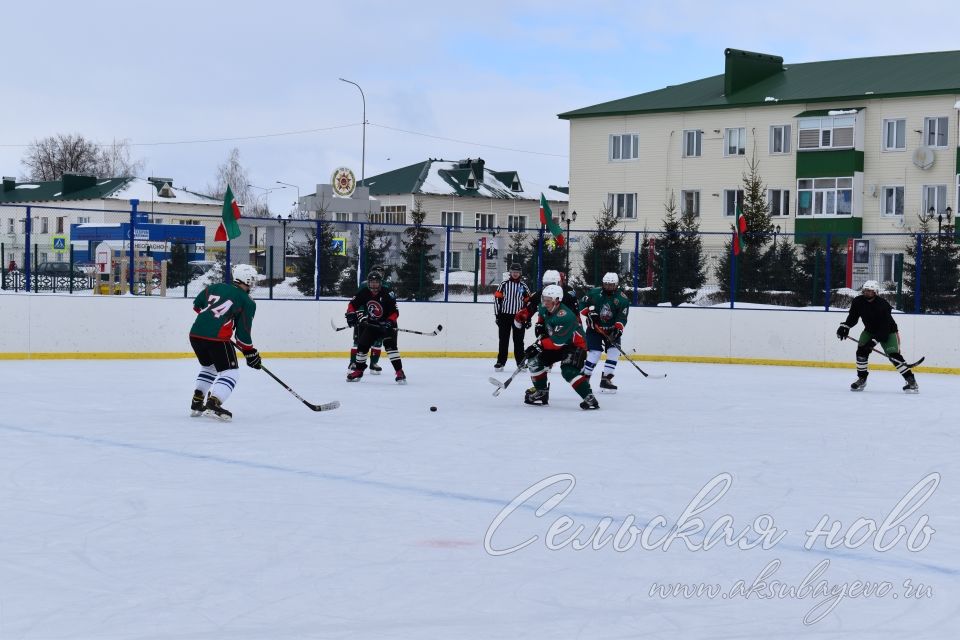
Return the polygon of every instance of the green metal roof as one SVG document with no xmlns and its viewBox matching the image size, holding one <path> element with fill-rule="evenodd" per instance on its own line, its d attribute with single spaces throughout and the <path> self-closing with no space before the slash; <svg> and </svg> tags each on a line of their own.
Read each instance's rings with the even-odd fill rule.
<svg viewBox="0 0 960 640">
<path fill-rule="evenodd" d="M 128 183 L 132 178 L 127 177 L 98 179 L 91 176 L 80 176 L 66 175 L 60 180 L 52 181 L 4 183 L 0 190 L 0 203 L 19 203 L 61 201 L 92 200 L 105 198 Z"/>
<path fill-rule="evenodd" d="M 865 107 L 835 107 L 837 108 L 825 109 L 806 110 L 795 115 L 794 118 L 810 117 L 827 116 L 832 114 L 836 116 L 838 111 L 854 111 L 858 112 L 863 110 Z"/>
<path fill-rule="evenodd" d="M 359 183 L 362 186 L 368 186 L 372 195 L 405 194 L 412 194 L 418 192 L 429 170 L 432 161 L 428 160 L 367 178 Z"/>
<path fill-rule="evenodd" d="M 867 96 L 872 98 L 960 93 L 960 51 L 935 52 L 793 64 L 784 64 L 777 68 L 777 58 L 765 55 L 762 64 L 766 66 L 758 74 L 756 57 L 764 55 L 726 49 L 726 73 L 559 114 L 559 118 L 566 119 L 659 112 L 733 108 L 749 106 L 771 106 L 780 103 L 797 103 L 862 100 Z M 741 87 L 725 96 L 725 86 Z"/>
</svg>

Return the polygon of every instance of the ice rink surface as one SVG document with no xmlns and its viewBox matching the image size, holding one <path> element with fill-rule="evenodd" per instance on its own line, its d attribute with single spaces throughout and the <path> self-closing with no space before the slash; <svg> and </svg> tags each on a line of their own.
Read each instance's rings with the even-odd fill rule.
<svg viewBox="0 0 960 640">
<path fill-rule="evenodd" d="M 554 373 L 549 408 L 522 405 L 525 374 L 499 397 L 491 396 L 492 361 L 407 359 L 408 386 L 397 386 L 388 372 L 346 384 L 344 360 L 265 360 L 265 364 L 311 402 L 342 401 L 336 412 L 312 413 L 265 375 L 242 366 L 240 385 L 226 404 L 236 415 L 232 424 L 187 416 L 197 365 L 191 361 L 0 361 L 0 505 L 0 639 L 271 638 L 778 638 L 934 639 L 955 638 L 960 627 L 960 504 L 956 377 L 919 373 L 920 395 L 905 395 L 895 372 L 874 371 L 867 392 L 851 394 L 852 370 L 641 362 L 646 371 L 668 373 L 666 380 L 646 380 L 624 362 L 618 367 L 618 395 L 599 395 L 600 411 L 583 412 L 573 391 Z M 718 534 L 726 523 L 736 537 L 745 527 L 767 530 L 768 548 L 741 549 Z M 822 536 L 807 550 L 808 535 L 826 515 L 825 530 L 835 523 L 842 546 L 826 550 Z M 662 597 L 659 585 L 682 585 L 702 591 Z M 573 536 L 588 548 L 572 549 Z M 601 522 L 607 534 L 592 535 Z"/>
</svg>

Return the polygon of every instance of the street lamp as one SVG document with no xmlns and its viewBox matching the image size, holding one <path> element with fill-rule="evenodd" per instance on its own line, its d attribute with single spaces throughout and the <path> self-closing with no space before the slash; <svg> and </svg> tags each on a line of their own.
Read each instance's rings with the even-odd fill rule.
<svg viewBox="0 0 960 640">
<path fill-rule="evenodd" d="M 577 217 L 577 213 L 575 210 L 568 216 L 565 210 L 561 210 L 560 215 L 561 221 L 566 223 L 566 241 L 567 247 L 565 265 L 565 270 L 569 279 L 570 265 L 570 228 L 571 222 L 575 221 Z"/>
<path fill-rule="evenodd" d="M 287 183 L 277 180 L 275 183 L 295 188 L 297 192 L 297 203 L 296 201 L 297 209 L 297 217 L 300 218 L 300 193 L 299 186 Z"/>
<path fill-rule="evenodd" d="M 944 217 L 944 213 L 937 214 L 938 226 L 938 237 L 941 232 L 941 228 Z M 948 206 L 945 211 L 946 215 L 947 224 L 950 225 L 950 220 L 952 213 L 952 208 Z"/>
<path fill-rule="evenodd" d="M 341 77 L 339 80 L 356 86 L 360 91 L 363 103 L 362 139 L 362 156 L 361 179 L 361 185 L 365 181 L 365 129 L 367 122 L 365 112 L 365 96 L 363 91 L 359 84 Z"/>
<path fill-rule="evenodd" d="M 269 209 L 268 198 L 270 191 L 286 188 L 285 186 L 267 188 L 261 187 L 251 184 L 247 184 L 247 187 L 257 189 L 263 191 L 264 203 L 264 213 L 269 214 Z"/>
</svg>

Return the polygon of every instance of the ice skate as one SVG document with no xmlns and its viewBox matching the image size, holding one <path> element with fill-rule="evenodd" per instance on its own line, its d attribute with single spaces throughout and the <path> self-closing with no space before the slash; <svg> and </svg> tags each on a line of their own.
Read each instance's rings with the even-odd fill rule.
<svg viewBox="0 0 960 640">
<path fill-rule="evenodd" d="M 866 376 L 858 376 L 858 379 L 850 385 L 851 391 L 857 392 L 862 391 L 865 389 L 867 382 Z"/>
<path fill-rule="evenodd" d="M 601 380 L 599 386 L 601 393 L 605 393 L 616 394 L 618 387 L 612 383 L 613 374 L 601 374 Z"/>
<path fill-rule="evenodd" d="M 583 400 L 580 404 L 580 409 L 588 410 L 599 409 L 599 405 L 596 399 L 593 394 L 588 394 Z"/>
<path fill-rule="evenodd" d="M 374 375 L 380 375 L 382 371 L 382 367 L 377 364 L 370 364 L 369 366 L 371 374 Z"/>
<path fill-rule="evenodd" d="M 497 371 L 503 371 L 505 367 L 505 364 L 500 362 L 496 362 L 494 367 L 496 372 Z"/>
<path fill-rule="evenodd" d="M 214 418 L 223 421 L 228 421 L 232 420 L 232 413 L 228 410 L 222 407 L 221 401 L 216 396 L 210 395 L 207 400 L 205 407 L 204 416 Z"/>
<path fill-rule="evenodd" d="M 407 379 L 405 374 L 402 369 L 396 370 L 395 381 L 399 384 L 403 385 L 407 384 Z"/>
<path fill-rule="evenodd" d="M 912 373 L 905 377 L 906 383 L 902 388 L 905 393 L 915 394 L 919 392 L 919 389 L 915 378 Z"/>
<path fill-rule="evenodd" d="M 191 417 L 198 417 L 203 414 L 205 407 L 205 398 L 204 393 L 196 389 L 193 394 L 191 405 Z"/>
<path fill-rule="evenodd" d="M 544 406 L 548 405 L 549 397 L 549 393 L 547 389 L 540 390 L 533 388 L 532 390 L 528 389 L 525 393 L 524 401 L 526 404 Z"/>
<path fill-rule="evenodd" d="M 347 375 L 346 379 L 348 382 L 352 382 L 357 381 L 362 378 L 364 370 L 366 369 L 366 364 L 357 363 L 355 368 Z"/>
</svg>

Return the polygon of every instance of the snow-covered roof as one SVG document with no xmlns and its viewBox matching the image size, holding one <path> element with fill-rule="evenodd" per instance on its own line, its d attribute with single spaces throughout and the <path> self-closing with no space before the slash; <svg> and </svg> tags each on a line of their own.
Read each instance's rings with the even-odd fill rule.
<svg viewBox="0 0 960 640">
<path fill-rule="evenodd" d="M 174 197 L 161 197 L 158 193 L 156 183 L 140 178 L 134 177 L 104 198 L 110 200 L 120 200 L 127 201 L 134 198 L 139 199 L 141 203 L 152 201 L 156 202 L 197 205 L 222 205 L 222 200 L 217 199 L 172 186 L 171 191 Z"/>
<path fill-rule="evenodd" d="M 470 190 L 475 197 L 539 200 L 541 191 L 547 199 L 553 201 L 568 201 L 569 195 L 549 188 L 530 190 L 524 188 L 522 177 L 513 172 L 508 172 L 516 177 L 520 187 L 517 192 L 512 189 L 513 185 L 502 182 L 500 178 L 505 172 L 496 172 L 484 167 L 482 181 L 477 181 L 475 189 Z M 430 167 L 419 192 L 434 195 L 463 195 L 465 182 L 464 175 L 473 169 L 461 168 L 461 163 L 457 161 L 434 160 L 430 162 Z"/>
</svg>

